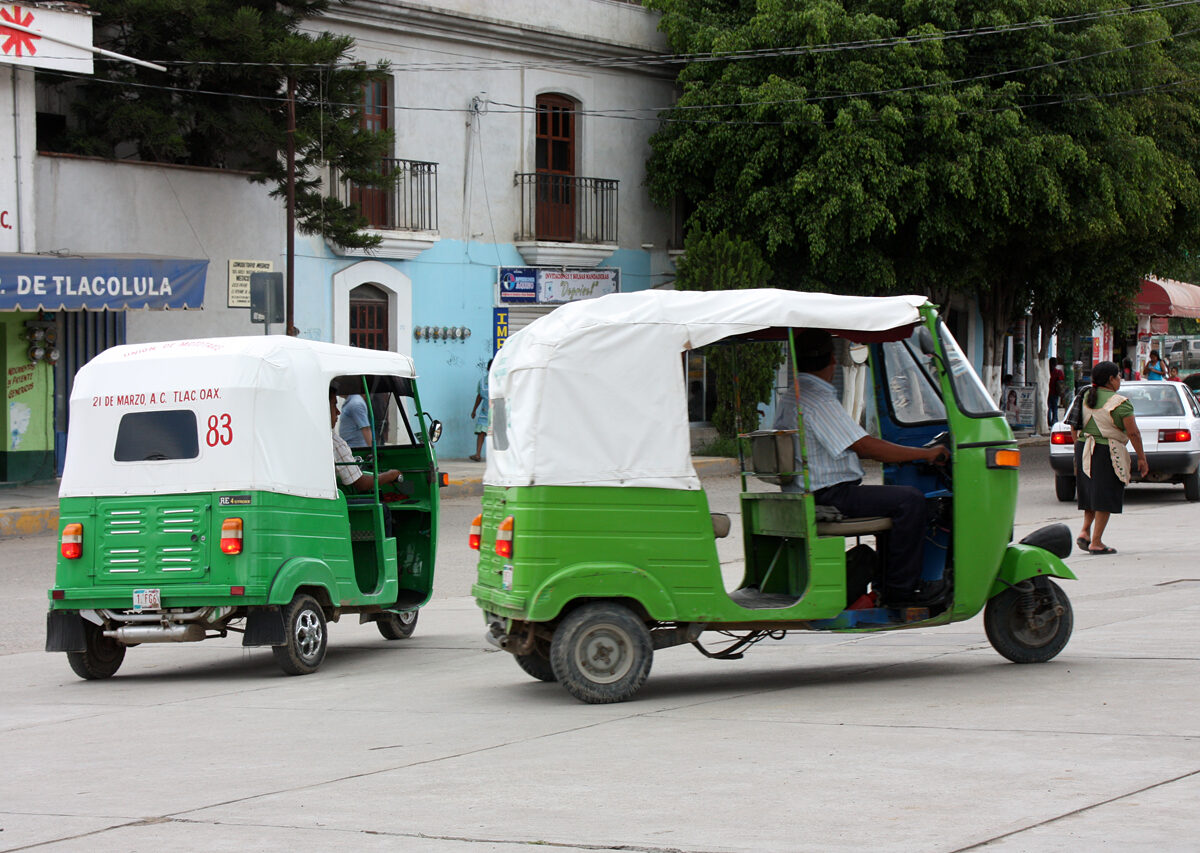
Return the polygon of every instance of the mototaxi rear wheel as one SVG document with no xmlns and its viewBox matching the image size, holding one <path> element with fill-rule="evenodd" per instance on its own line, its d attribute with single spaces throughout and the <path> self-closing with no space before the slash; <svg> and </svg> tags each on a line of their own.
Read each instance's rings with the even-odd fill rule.
<svg viewBox="0 0 1200 853">
<path fill-rule="evenodd" d="M 590 704 L 600 704 L 626 701 L 636 694 L 649 675 L 653 656 L 653 645 L 648 627 L 627 606 L 609 602 L 588 603 L 571 612 L 555 630 L 550 649 L 550 661 L 554 676 L 577 699 Z"/>
<path fill-rule="evenodd" d="M 126 646 L 114 639 L 103 635 L 101 627 L 90 622 L 84 621 L 85 651 L 67 652 L 68 663 L 77 676 L 89 680 L 96 680 L 108 678 L 115 674 L 122 664 L 126 651 Z"/>
</svg>

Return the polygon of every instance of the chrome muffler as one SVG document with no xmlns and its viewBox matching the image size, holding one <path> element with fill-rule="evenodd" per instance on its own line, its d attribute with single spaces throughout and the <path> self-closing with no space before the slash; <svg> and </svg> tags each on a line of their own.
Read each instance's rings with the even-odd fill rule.
<svg viewBox="0 0 1200 853">
<path fill-rule="evenodd" d="M 112 638 L 123 644 L 131 644 L 161 642 L 193 642 L 205 639 L 206 631 L 204 626 L 197 624 L 183 624 L 176 623 L 167 625 L 152 625 L 144 624 L 124 626 L 102 632 L 104 636 Z"/>
</svg>

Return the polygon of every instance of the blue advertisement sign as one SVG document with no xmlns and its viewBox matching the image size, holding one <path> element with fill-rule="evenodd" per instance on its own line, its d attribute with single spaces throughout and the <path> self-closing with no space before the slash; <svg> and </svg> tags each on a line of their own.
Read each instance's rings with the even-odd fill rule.
<svg viewBox="0 0 1200 853">
<path fill-rule="evenodd" d="M 208 261 L 195 259 L 107 256 L 0 255 L 0 310 L 40 310 L 168 308 L 200 308 L 203 304 Z"/>
<path fill-rule="evenodd" d="M 500 302 L 535 302 L 537 298 L 537 291 L 538 271 L 534 268 L 506 268 L 502 267 L 499 271 L 499 288 Z"/>
<path fill-rule="evenodd" d="M 500 349 L 508 338 L 509 330 L 509 310 L 504 307 L 493 307 L 493 356 Z"/>
</svg>

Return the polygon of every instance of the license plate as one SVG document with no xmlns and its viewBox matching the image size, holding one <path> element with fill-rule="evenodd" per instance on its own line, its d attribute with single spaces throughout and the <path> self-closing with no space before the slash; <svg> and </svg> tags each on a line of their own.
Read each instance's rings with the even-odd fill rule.
<svg viewBox="0 0 1200 853">
<path fill-rule="evenodd" d="M 132 596 L 133 611 L 150 610 L 160 610 L 162 606 L 160 589 L 134 589 Z"/>
<path fill-rule="evenodd" d="M 504 566 L 502 570 L 502 590 L 511 590 L 513 581 L 513 566 Z"/>
</svg>

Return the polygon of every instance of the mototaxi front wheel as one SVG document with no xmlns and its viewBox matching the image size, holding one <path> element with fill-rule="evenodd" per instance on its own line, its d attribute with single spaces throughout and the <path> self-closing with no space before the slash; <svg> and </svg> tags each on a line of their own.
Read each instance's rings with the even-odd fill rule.
<svg viewBox="0 0 1200 853">
<path fill-rule="evenodd" d="M 327 646 L 327 626 L 323 610 L 314 598 L 306 594 L 297 594 L 283 612 L 286 644 L 272 647 L 276 661 L 284 672 L 290 675 L 303 675 L 315 672 L 325 657 Z"/>
<path fill-rule="evenodd" d="M 653 644 L 647 626 L 627 606 L 606 602 L 596 602 L 584 605 L 571 612 L 555 630 L 550 649 L 550 663 L 555 678 L 577 699 L 590 704 L 600 704 L 626 701 L 636 694 L 649 675 L 653 656 Z"/>
<path fill-rule="evenodd" d="M 1000 593 L 988 601 L 984 611 L 984 628 L 989 641 L 998 653 L 1014 663 L 1040 663 L 1048 661 L 1058 655 L 1067 644 L 1073 630 L 1073 611 L 1069 599 L 1059 586 L 1048 578 L 1042 577 L 1025 581 Z"/>
<path fill-rule="evenodd" d="M 84 651 L 67 652 L 68 663 L 76 675 L 87 680 L 96 680 L 108 678 L 115 674 L 123 662 L 126 652 L 126 646 L 109 637 L 104 637 L 101 627 L 90 622 L 84 621 L 85 647 Z"/>
</svg>

